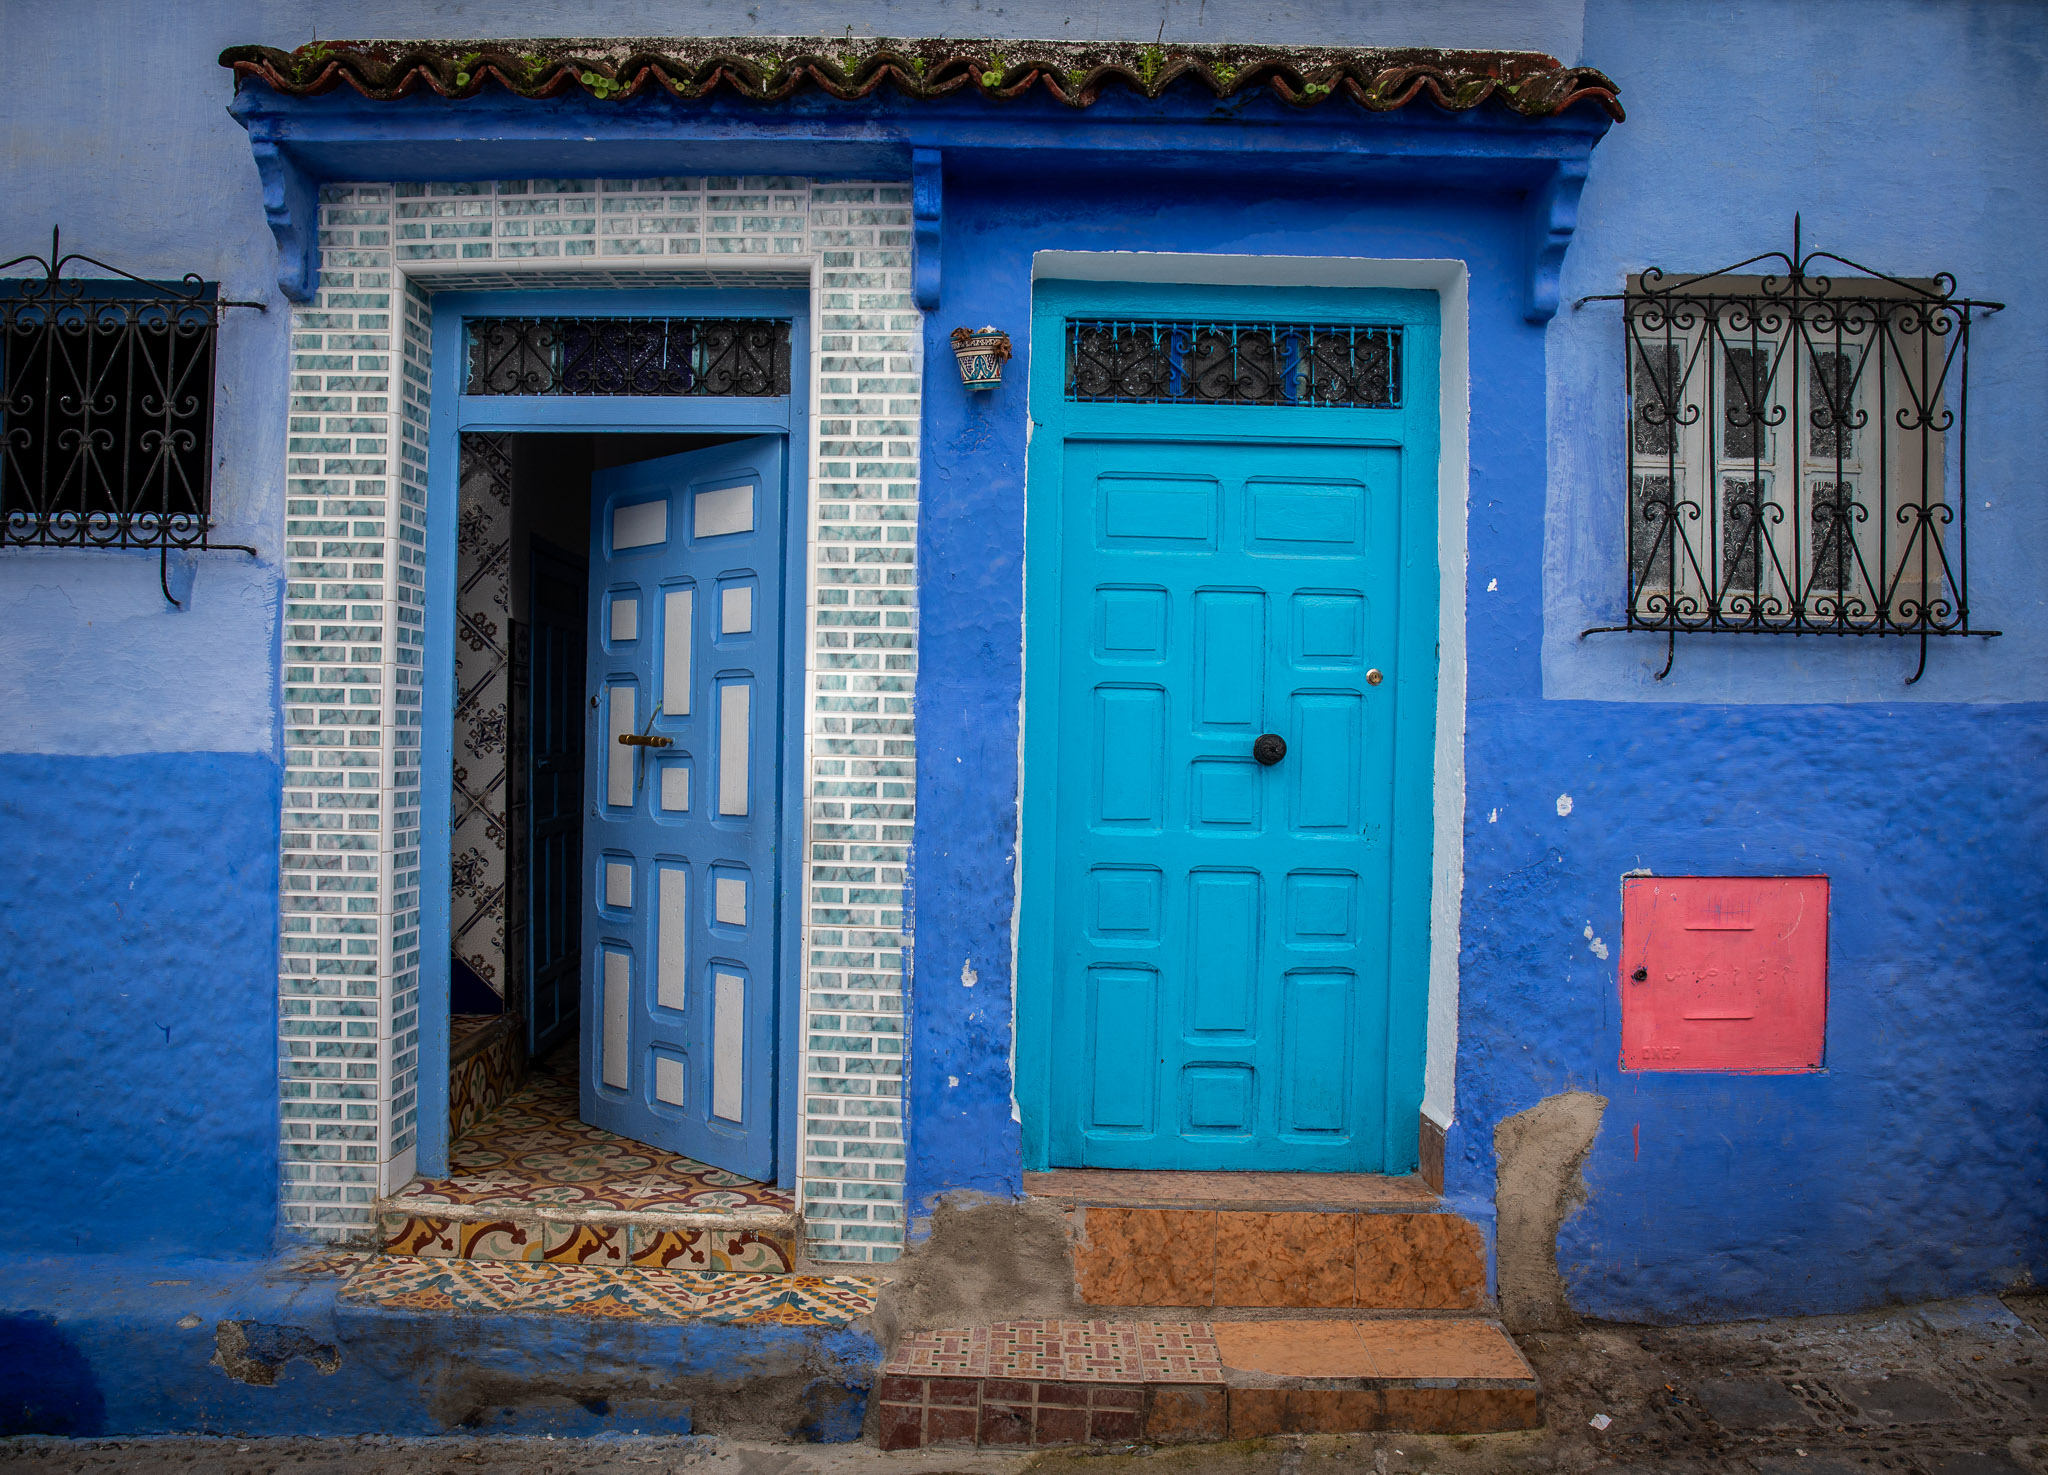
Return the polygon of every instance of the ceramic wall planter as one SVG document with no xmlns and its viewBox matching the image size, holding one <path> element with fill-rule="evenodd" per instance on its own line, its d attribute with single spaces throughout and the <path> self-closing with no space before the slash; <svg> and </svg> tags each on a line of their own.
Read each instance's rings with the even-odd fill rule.
<svg viewBox="0 0 2048 1475">
<path fill-rule="evenodd" d="M 972 391 L 993 388 L 1001 382 L 1003 365 L 1012 355 L 1011 341 L 1008 334 L 989 326 L 978 331 L 962 327 L 954 330 L 951 339 L 959 365 L 964 386 Z"/>
</svg>

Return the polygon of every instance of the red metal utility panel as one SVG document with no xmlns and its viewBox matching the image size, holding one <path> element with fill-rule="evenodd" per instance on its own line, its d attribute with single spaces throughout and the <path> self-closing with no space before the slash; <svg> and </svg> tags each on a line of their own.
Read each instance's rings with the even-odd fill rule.
<svg viewBox="0 0 2048 1475">
<path fill-rule="evenodd" d="M 1623 1070 L 1787 1072 L 1819 1070 L 1824 1059 L 1829 879 L 1817 877 L 1631 877 L 1624 880 L 1624 921 L 1620 968 Z"/>
</svg>

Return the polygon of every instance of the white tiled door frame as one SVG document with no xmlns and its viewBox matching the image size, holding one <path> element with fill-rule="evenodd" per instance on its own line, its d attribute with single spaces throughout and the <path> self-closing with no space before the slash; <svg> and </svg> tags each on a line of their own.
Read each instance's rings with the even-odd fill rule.
<svg viewBox="0 0 2048 1475">
<path fill-rule="evenodd" d="M 316 301 L 294 311 L 287 456 L 287 576 L 282 675 L 286 749 L 280 1021 L 283 1215 L 287 1229 L 336 1240 L 368 1237 L 376 1197 L 404 1184 L 417 1162 L 421 1102 L 421 798 L 433 298 L 437 292 L 609 287 L 809 288 L 811 340 L 803 736 L 803 993 L 799 1191 L 817 1258 L 847 1261 L 894 1258 L 902 1243 L 902 895 L 914 796 L 915 557 L 922 320 L 911 302 L 909 183 L 816 183 L 798 178 L 734 178 L 327 186 L 321 194 L 322 281 Z"/>
</svg>

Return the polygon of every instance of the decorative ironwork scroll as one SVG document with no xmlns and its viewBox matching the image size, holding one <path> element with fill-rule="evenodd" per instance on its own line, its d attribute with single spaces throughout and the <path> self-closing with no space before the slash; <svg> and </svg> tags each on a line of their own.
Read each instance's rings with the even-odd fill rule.
<svg viewBox="0 0 2048 1475">
<path fill-rule="evenodd" d="M 1973 313 L 1998 311 L 2002 304 L 1957 297 L 1951 276 L 1911 280 L 1888 276 L 1827 252 L 1802 253 L 1795 217 L 1793 250 L 1759 255 L 1712 273 L 1677 277 L 1649 268 L 1621 294 L 1582 299 L 1623 303 L 1628 403 L 1627 623 L 1583 632 L 1651 631 L 1666 635 L 1668 675 L 1678 635 L 1712 633 L 1919 637 L 1920 661 L 1908 684 L 1923 675 L 1929 636 L 1999 634 L 1970 625 L 1966 551 L 1968 350 Z M 1827 262 L 1856 274 L 1831 277 L 1813 269 Z"/>
<path fill-rule="evenodd" d="M 64 251 L 54 230 L 49 257 L 25 255 L 0 264 L 0 547 L 159 549 L 165 598 L 169 599 L 168 550 L 251 547 L 212 542 L 211 452 L 216 334 L 222 309 L 263 304 L 226 301 L 194 274 L 174 283 L 147 280 L 91 257 Z M 67 275 L 82 266 L 107 276 Z M 9 276 L 26 265 L 34 275 Z"/>
<path fill-rule="evenodd" d="M 1294 324 L 1092 319 L 1068 321 L 1066 337 L 1066 398 L 1077 402 L 1180 403 L 1282 406 L 1392 408 L 1400 404 L 1402 329 L 1393 325 Z"/>
<path fill-rule="evenodd" d="M 469 320 L 466 395 L 572 396 L 687 396 L 772 397 L 790 394 L 790 323 L 782 319 L 603 318 L 482 318 Z"/>
</svg>

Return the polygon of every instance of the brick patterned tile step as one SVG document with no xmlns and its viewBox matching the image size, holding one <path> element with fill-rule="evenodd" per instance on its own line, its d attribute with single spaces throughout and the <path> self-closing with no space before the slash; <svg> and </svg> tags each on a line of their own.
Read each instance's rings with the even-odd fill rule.
<svg viewBox="0 0 2048 1475">
<path fill-rule="evenodd" d="M 1280 1434 L 1399 1430 L 1430 1433 L 1481 1433 L 1535 1427 L 1541 1420 L 1536 1376 L 1498 1324 L 1480 1319 L 1411 1317 L 1372 1320 L 1239 1322 L 1037 1321 L 923 1332 L 904 1339 L 885 1367 L 876 1389 L 880 1442 L 884 1450 L 947 1446 L 993 1449 L 1078 1444 L 1189 1443 Z"/>
</svg>

